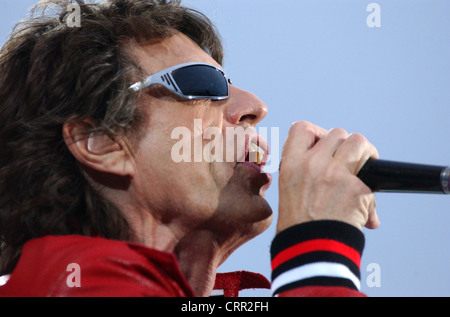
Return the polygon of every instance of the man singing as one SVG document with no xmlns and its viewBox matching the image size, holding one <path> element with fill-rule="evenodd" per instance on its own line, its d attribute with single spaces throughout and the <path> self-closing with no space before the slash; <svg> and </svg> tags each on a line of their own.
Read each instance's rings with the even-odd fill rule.
<svg viewBox="0 0 450 317">
<path fill-rule="evenodd" d="M 274 296 L 359 296 L 360 263 L 364 242 L 362 227 L 377 228 L 374 193 L 355 176 L 369 157 L 378 158 L 377 150 L 360 134 L 349 134 L 341 129 L 325 130 L 307 122 L 294 122 L 283 148 L 279 179 L 277 234 L 272 244 L 272 285 L 259 275 L 243 272 L 234 275 L 216 274 L 216 270 L 238 247 L 266 230 L 272 221 L 273 212 L 263 195 L 271 183 L 271 176 L 262 171 L 268 154 L 267 142 L 256 133 L 249 133 L 240 147 L 226 137 L 226 129 L 251 129 L 266 116 L 268 109 L 256 96 L 233 85 L 221 66 L 223 58 L 222 46 L 215 28 L 205 16 L 174 1 L 156 0 L 111 0 L 98 4 L 86 4 L 80 0 L 76 2 L 80 9 L 80 27 L 68 26 L 69 1 L 40 1 L 32 16 L 19 24 L 0 52 L 0 236 L 1 242 L 0 273 L 4 280 L 0 296 L 208 296 L 228 278 L 236 277 L 241 285 L 255 282 L 255 287 L 271 287 Z M 174 140 L 171 133 L 180 126 L 192 130 L 192 137 L 201 135 L 203 149 L 212 140 L 203 134 L 211 127 L 222 132 L 223 154 L 234 149 L 234 159 L 174 161 L 173 154 Z M 81 283 L 70 283 L 68 267 L 81 270 Z M 202 124 L 199 130 L 193 128 L 199 119 Z"/>
</svg>

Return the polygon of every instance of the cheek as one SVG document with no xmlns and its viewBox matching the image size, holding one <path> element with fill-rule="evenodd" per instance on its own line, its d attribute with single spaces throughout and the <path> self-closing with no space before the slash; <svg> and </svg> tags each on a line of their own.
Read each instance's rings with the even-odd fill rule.
<svg viewBox="0 0 450 317">
<path fill-rule="evenodd" d="M 159 151 L 150 150 L 145 153 L 142 152 L 139 159 L 141 167 L 139 171 L 139 176 L 146 192 L 152 191 L 151 195 L 156 194 L 167 198 L 173 202 L 182 201 L 187 204 L 189 200 L 193 203 L 204 204 L 209 201 L 208 205 L 212 204 L 217 201 L 221 191 L 226 185 L 232 174 L 232 169 L 224 163 L 210 163 L 203 161 L 199 162 L 187 161 L 176 162 L 171 153 L 173 145 L 169 143 L 164 144 L 158 144 Z"/>
<path fill-rule="evenodd" d="M 182 192 L 185 196 L 189 196 L 191 200 L 202 201 L 210 200 L 213 201 L 217 200 L 228 183 L 233 173 L 231 169 L 222 163 L 193 163 L 180 163 L 176 164 L 169 170 L 167 170 L 167 174 L 171 174 L 168 178 L 174 190 L 176 188 L 178 192 Z"/>
<path fill-rule="evenodd" d="M 178 116 L 170 120 L 167 116 L 163 117 L 153 114 L 149 127 L 147 135 L 141 140 L 138 155 L 139 165 L 143 166 L 141 178 L 148 178 L 142 181 L 148 186 L 153 186 L 163 197 L 172 196 L 172 199 L 187 199 L 205 202 L 207 200 L 213 201 L 218 199 L 221 189 L 225 187 L 233 172 L 232 163 L 221 163 L 222 157 L 218 162 L 210 160 L 210 153 L 214 154 L 216 150 L 208 151 L 214 143 L 216 136 L 222 137 L 221 124 L 223 115 L 218 113 L 206 113 L 195 108 L 191 109 L 192 113 L 187 114 L 180 112 Z M 225 146 L 219 142 L 216 149 Z M 170 126 L 161 122 L 171 122 Z M 204 118 L 195 120 L 193 118 Z M 160 120 L 155 120 L 157 116 Z"/>
<path fill-rule="evenodd" d="M 158 192 L 151 193 L 157 203 L 166 204 L 169 202 L 172 209 L 189 214 L 193 217 L 202 219 L 207 218 L 216 211 L 219 206 L 223 189 L 226 185 L 225 173 L 221 172 L 216 172 L 214 168 L 203 163 L 195 163 L 174 163 L 170 166 L 166 166 L 157 172 L 157 182 Z"/>
<path fill-rule="evenodd" d="M 213 180 L 213 185 L 218 191 L 222 192 L 223 190 L 230 182 L 234 173 L 234 164 L 230 165 L 229 163 L 224 162 L 222 163 L 211 163 L 209 167 L 209 172 L 212 182 Z"/>
</svg>

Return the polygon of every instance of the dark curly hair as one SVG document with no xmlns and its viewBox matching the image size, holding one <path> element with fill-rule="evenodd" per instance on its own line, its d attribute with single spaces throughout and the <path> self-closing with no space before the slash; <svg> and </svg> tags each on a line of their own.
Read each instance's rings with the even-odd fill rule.
<svg viewBox="0 0 450 317">
<path fill-rule="evenodd" d="M 110 0 L 103 3 L 86 3 L 80 0 L 73 3 L 80 7 L 81 27 L 70 26 L 71 12 L 68 8 L 72 0 L 48 0 L 39 2 L 32 10 L 30 17 L 18 24 L 13 31 L 10 38 L 0 51 L 0 237 L 1 244 L 0 275 L 11 273 L 19 259 L 22 246 L 29 240 L 47 235 L 96 235 L 111 239 L 128 240 L 129 236 L 128 224 L 115 206 L 101 197 L 84 176 L 79 165 L 66 146 L 62 134 L 62 125 L 70 121 L 90 118 L 96 122 L 95 130 L 113 136 L 118 136 L 138 130 L 141 122 L 145 119 L 136 104 L 136 96 L 127 89 L 132 83 L 144 75 L 125 49 L 125 43 L 132 41 L 139 43 L 151 39 L 169 38 L 175 31 L 183 32 L 221 64 L 224 55 L 219 37 L 212 23 L 201 13 L 181 6 L 179 1 L 157 0 Z"/>
</svg>

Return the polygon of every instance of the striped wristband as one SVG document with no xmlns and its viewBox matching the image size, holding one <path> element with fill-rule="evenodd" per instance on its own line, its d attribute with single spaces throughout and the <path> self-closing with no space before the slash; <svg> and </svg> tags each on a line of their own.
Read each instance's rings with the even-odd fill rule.
<svg viewBox="0 0 450 317">
<path fill-rule="evenodd" d="M 272 292 L 274 296 L 286 291 L 305 286 L 343 286 L 356 290 L 360 290 L 360 263 L 365 240 L 362 232 L 353 226 L 342 222 L 325 220 L 309 222 L 294 226 L 283 231 L 276 236 L 271 246 L 272 284 Z"/>
</svg>

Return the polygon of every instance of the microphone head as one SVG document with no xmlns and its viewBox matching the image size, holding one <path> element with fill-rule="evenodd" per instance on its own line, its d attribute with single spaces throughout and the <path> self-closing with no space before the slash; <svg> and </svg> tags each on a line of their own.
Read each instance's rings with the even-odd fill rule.
<svg viewBox="0 0 450 317">
<path fill-rule="evenodd" d="M 443 192 L 446 194 L 450 194 L 450 166 L 444 169 L 441 174 L 441 181 Z"/>
</svg>

